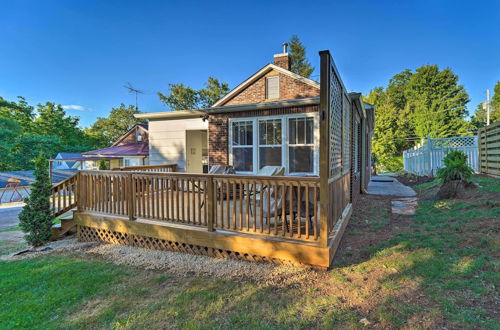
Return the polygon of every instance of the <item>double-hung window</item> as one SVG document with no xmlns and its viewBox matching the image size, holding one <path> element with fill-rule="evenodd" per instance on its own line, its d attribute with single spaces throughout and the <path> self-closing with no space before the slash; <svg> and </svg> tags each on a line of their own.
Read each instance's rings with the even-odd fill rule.
<svg viewBox="0 0 500 330">
<path fill-rule="evenodd" d="M 282 119 L 262 119 L 258 121 L 259 123 L 259 170 L 266 166 L 282 166 Z"/>
<path fill-rule="evenodd" d="M 232 148 L 233 166 L 236 171 L 247 172 L 253 172 L 254 168 L 253 163 L 253 121 L 249 120 L 250 121 L 240 121 L 232 123 Z"/>
<path fill-rule="evenodd" d="M 288 118 L 288 164 L 290 173 L 310 173 L 314 172 L 314 117 L 300 117 L 298 118 Z"/>
</svg>

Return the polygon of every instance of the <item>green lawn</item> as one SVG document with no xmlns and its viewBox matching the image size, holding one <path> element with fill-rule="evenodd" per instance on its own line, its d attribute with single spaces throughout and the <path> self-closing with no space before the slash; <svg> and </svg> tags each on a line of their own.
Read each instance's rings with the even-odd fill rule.
<svg viewBox="0 0 500 330">
<path fill-rule="evenodd" d="M 327 272 L 295 272 L 269 284 L 245 280 L 234 280 L 192 276 L 182 277 L 156 271 L 148 271 L 126 266 L 119 266 L 99 260 L 82 260 L 77 256 L 52 255 L 48 257 L 11 262 L 0 262 L 0 323 L 3 328 L 188 328 L 309 328 L 313 327 L 362 328 L 361 319 L 366 317 L 374 328 L 498 328 L 497 293 L 500 278 L 498 274 L 500 201 L 497 195 L 500 181 L 483 177 L 475 177 L 481 186 L 470 199 L 441 202 L 429 200 L 420 201 L 416 216 L 393 218 L 387 211 L 391 200 L 364 196 L 362 211 L 354 214 L 333 268 Z M 422 194 L 434 188 L 427 184 L 418 191 Z"/>
</svg>

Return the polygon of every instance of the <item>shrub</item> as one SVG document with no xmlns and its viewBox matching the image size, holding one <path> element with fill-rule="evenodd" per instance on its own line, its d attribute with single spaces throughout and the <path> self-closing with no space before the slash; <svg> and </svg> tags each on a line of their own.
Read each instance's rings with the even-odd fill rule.
<svg viewBox="0 0 500 330">
<path fill-rule="evenodd" d="M 473 175 L 473 171 L 467 164 L 467 155 L 462 152 L 463 151 L 455 150 L 447 154 L 443 161 L 444 167 L 439 169 L 437 173 L 437 177 L 443 181 L 444 183 L 457 180 L 460 180 L 468 183 L 470 181 L 470 177 Z"/>
<path fill-rule="evenodd" d="M 100 160 L 99 161 L 99 165 L 98 169 L 101 170 L 108 170 L 108 168 L 106 160 L 102 159 Z"/>
<path fill-rule="evenodd" d="M 403 158 L 401 157 L 384 157 L 378 159 L 378 168 L 377 166 L 378 171 L 382 173 L 385 172 L 393 173 L 398 172 L 404 169 L 403 162 Z"/>
<path fill-rule="evenodd" d="M 35 181 L 32 185 L 30 195 L 25 200 L 25 205 L 19 215 L 20 226 L 22 231 L 26 233 L 25 238 L 28 243 L 35 247 L 42 245 L 51 240 L 51 228 L 53 224 L 53 216 L 50 205 L 51 185 L 46 158 L 41 153 L 35 160 Z"/>
</svg>

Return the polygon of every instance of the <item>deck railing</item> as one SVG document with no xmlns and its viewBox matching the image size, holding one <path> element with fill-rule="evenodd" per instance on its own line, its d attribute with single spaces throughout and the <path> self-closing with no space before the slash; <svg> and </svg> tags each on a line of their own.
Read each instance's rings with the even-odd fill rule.
<svg viewBox="0 0 500 330">
<path fill-rule="evenodd" d="M 50 200 L 53 213 L 54 217 L 59 216 L 69 211 L 77 205 L 77 181 L 78 175 L 75 175 L 63 181 L 56 184 L 52 186 L 52 192 Z"/>
<path fill-rule="evenodd" d="M 128 217 L 130 220 L 145 219 L 205 227 L 209 230 L 222 230 L 303 240 L 318 240 L 320 228 L 319 219 L 319 178 L 295 177 L 271 177 L 177 173 L 158 173 L 111 171 L 79 171 L 80 191 L 78 206 L 81 211 L 103 213 Z"/>
<path fill-rule="evenodd" d="M 163 164 L 159 165 L 148 165 L 132 166 L 128 166 L 111 169 L 114 171 L 131 171 L 152 172 L 176 172 L 177 170 L 177 164 Z"/>
</svg>

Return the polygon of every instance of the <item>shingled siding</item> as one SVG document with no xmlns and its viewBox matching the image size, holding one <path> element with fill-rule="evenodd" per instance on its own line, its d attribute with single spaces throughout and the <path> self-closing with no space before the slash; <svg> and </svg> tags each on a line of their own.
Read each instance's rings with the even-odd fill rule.
<svg viewBox="0 0 500 330">
<path fill-rule="evenodd" d="M 246 111 L 235 112 L 219 114 L 210 114 L 208 119 L 209 123 L 209 130 L 208 134 L 209 138 L 209 159 L 210 165 L 228 165 L 228 159 L 229 147 L 228 143 L 229 131 L 228 123 L 230 118 L 239 118 L 254 117 L 271 116 L 293 114 L 316 112 L 319 111 L 319 105 L 308 105 L 306 106 L 286 107 L 270 109 L 265 109 Z"/>
<path fill-rule="evenodd" d="M 260 78 L 256 81 L 224 104 L 221 105 L 232 105 L 249 104 L 262 102 L 305 98 L 314 97 L 319 97 L 319 88 L 311 86 L 311 85 L 284 74 L 279 73 L 279 83 L 280 97 L 275 99 L 266 99 L 266 77 L 270 76 L 274 76 L 278 74 L 275 70 Z"/>
</svg>

